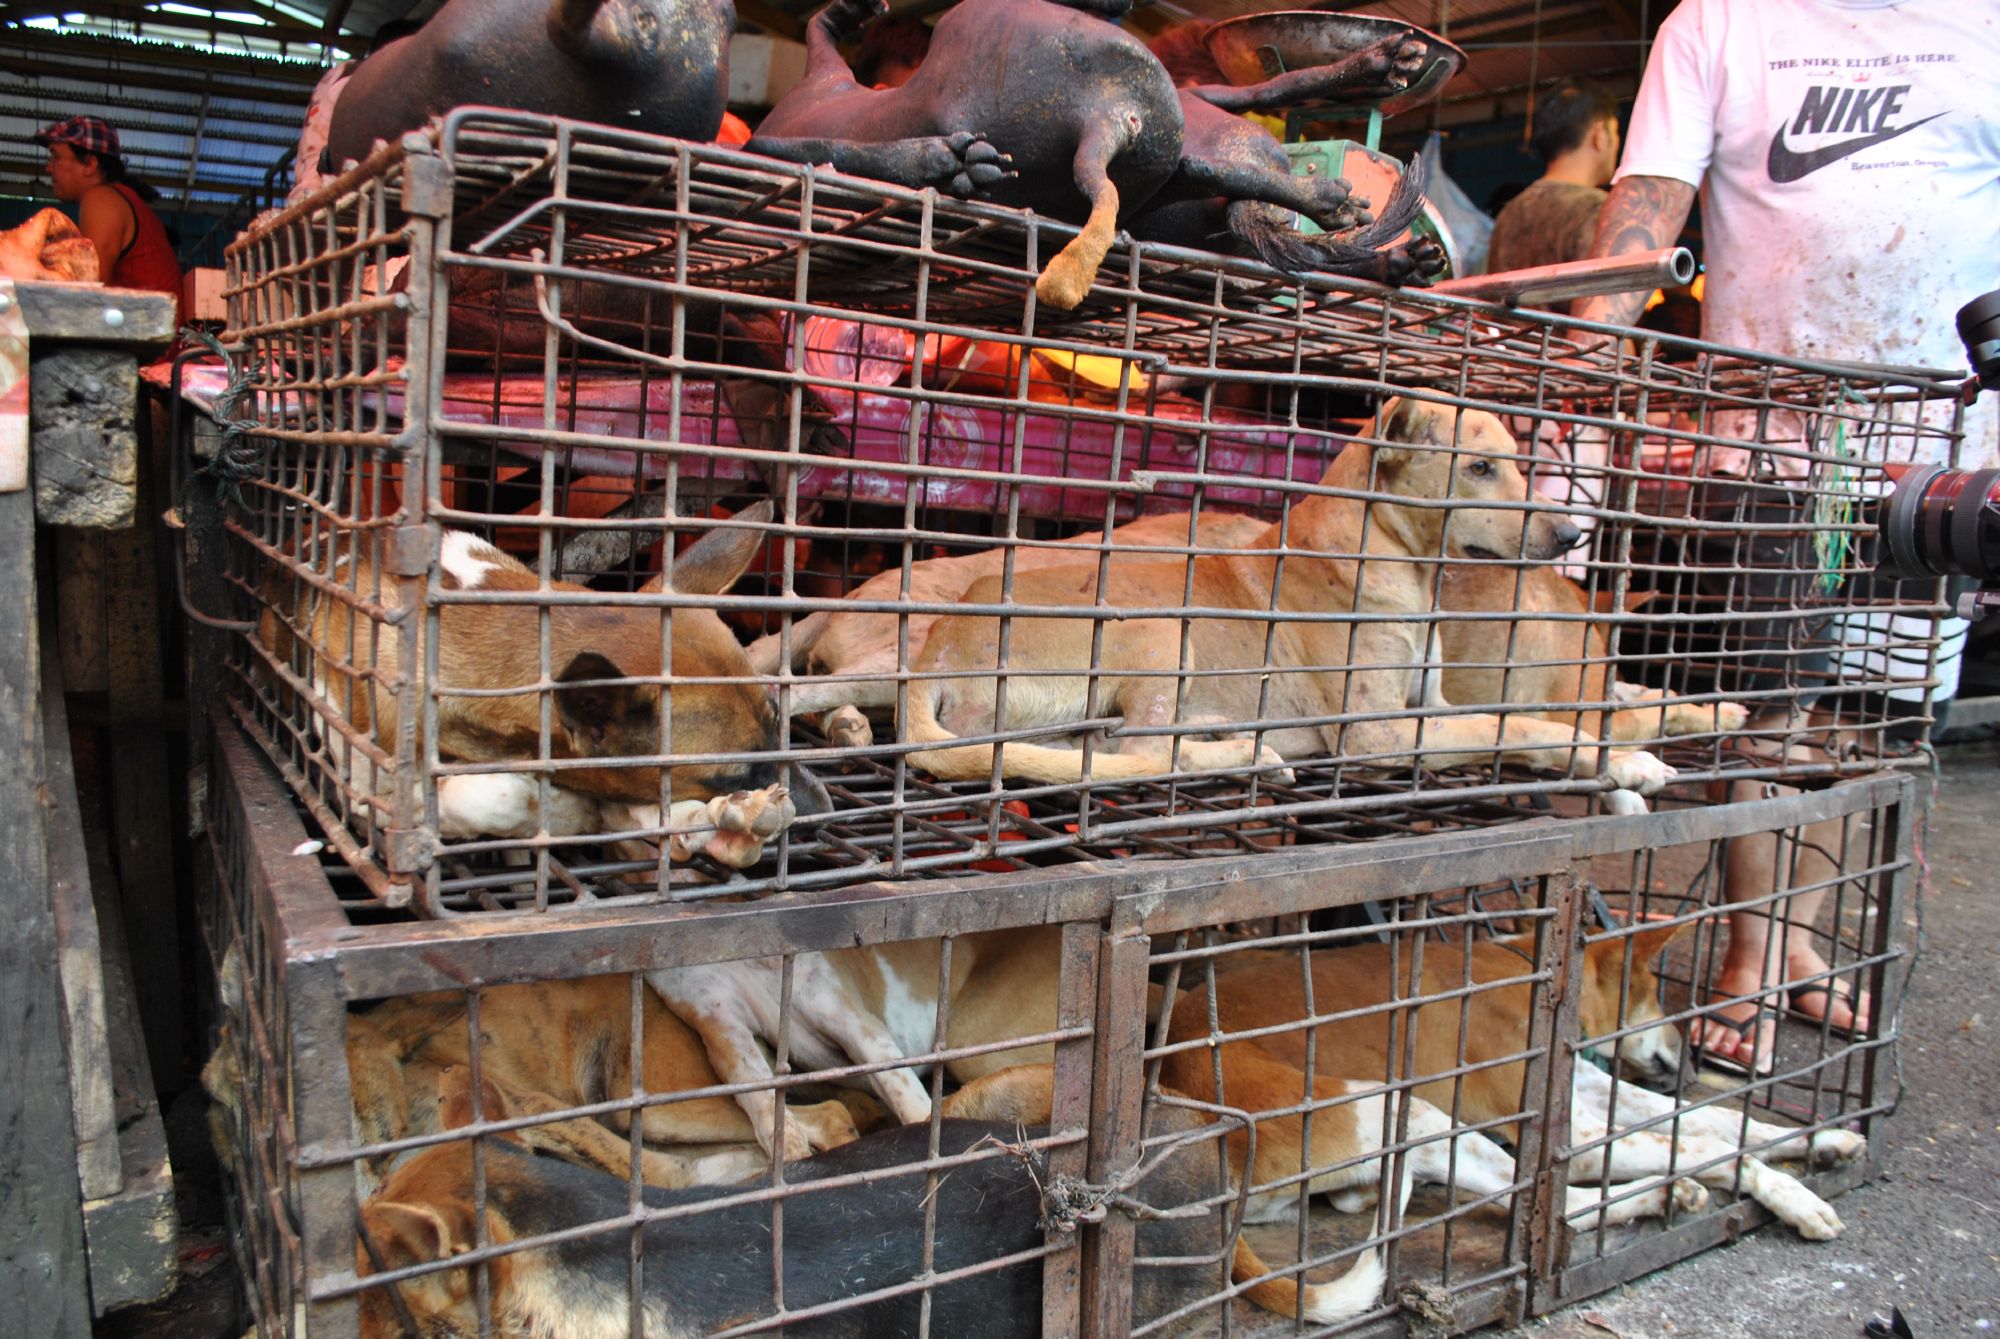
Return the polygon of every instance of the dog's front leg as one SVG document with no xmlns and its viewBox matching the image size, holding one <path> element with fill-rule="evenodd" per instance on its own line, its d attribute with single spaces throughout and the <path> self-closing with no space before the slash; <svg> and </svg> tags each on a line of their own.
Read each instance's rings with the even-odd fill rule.
<svg viewBox="0 0 2000 1339">
<path fill-rule="evenodd" d="M 731 966 L 776 978 L 779 968 L 775 960 L 713 967 L 661 969 L 647 974 L 648 983 L 669 1007 L 701 1040 L 711 1065 L 723 1082 L 773 1084 L 776 1077 L 742 997 L 744 986 L 726 975 Z M 756 1139 L 767 1155 L 777 1156 L 774 1150 L 781 1146 L 786 1162 L 809 1156 L 813 1151 L 807 1132 L 787 1120 L 783 1122 L 782 1146 L 777 1133 L 784 1113 L 774 1085 L 736 1094 L 736 1100 L 748 1117 Z"/>
<path fill-rule="evenodd" d="M 1573 773 L 1584 778 L 1599 776 L 1600 742 L 1577 737 L 1569 728 L 1523 714 L 1506 715 L 1471 714 L 1364 721 L 1329 729 L 1338 736 L 1337 753 L 1363 760 L 1367 766 L 1388 768 L 1421 765 L 1438 769 L 1493 763 L 1495 759 L 1523 766 Z M 1612 749 L 1603 771 L 1620 788 L 1650 796 L 1674 780 L 1676 770 L 1653 755 L 1636 750 Z M 1380 710 L 1384 708 L 1362 705 L 1358 710 Z"/>
</svg>

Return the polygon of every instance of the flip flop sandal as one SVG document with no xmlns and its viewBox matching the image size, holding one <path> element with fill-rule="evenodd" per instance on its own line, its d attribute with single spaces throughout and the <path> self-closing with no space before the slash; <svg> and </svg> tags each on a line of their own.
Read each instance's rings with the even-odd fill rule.
<svg viewBox="0 0 2000 1339">
<path fill-rule="evenodd" d="M 1825 983 L 1815 983 L 1789 990 L 1786 994 L 1786 1015 L 1815 1029 L 1826 1026 L 1831 1035 L 1850 1040 L 1865 1034 L 1865 1028 L 1852 1025 L 1843 1025 L 1829 1021 L 1832 1005 L 1836 1002 L 1845 1006 L 1849 1011 L 1851 1017 L 1858 1021 L 1861 1016 L 1854 994 L 1848 990 L 1835 988 Z M 1800 1001 L 1817 996 L 1827 996 L 1829 1001 L 1824 1014 L 1809 1014 L 1800 1009 Z"/>
<path fill-rule="evenodd" d="M 1699 1064 L 1722 1072 L 1752 1079 L 1768 1077 L 1775 1070 L 1775 1038 L 1774 1049 L 1769 1062 L 1754 1069 L 1733 1058 L 1712 1053 L 1697 1043 L 1693 1048 Z M 1776 1025 L 1779 1021 L 1778 1013 L 1768 1008 L 1759 1008 L 1755 1014 L 1743 1020 L 1734 1020 L 1717 1015 L 1708 1015 L 1702 1021 L 1708 1024 L 1720 1026 L 1733 1032 L 1740 1038 L 1749 1038 L 1754 1044 L 1761 1026 L 1767 1022 Z"/>
</svg>

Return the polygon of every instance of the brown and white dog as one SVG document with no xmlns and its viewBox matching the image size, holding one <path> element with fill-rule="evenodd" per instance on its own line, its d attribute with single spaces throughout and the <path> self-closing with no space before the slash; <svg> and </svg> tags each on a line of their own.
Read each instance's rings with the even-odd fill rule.
<svg viewBox="0 0 2000 1339">
<path fill-rule="evenodd" d="M 1218 959 L 1214 979 L 1216 1020 L 1224 1033 L 1271 1029 L 1250 1040 L 1223 1042 L 1219 1057 L 1227 1103 L 1255 1113 L 1370 1092 L 1374 1097 L 1314 1111 L 1310 1160 L 1301 1161 L 1302 1119 L 1286 1114 L 1259 1121 L 1254 1186 L 1379 1150 L 1382 1125 L 1380 1083 L 1390 1074 L 1391 1012 L 1356 1013 L 1420 993 L 1403 954 L 1404 979 L 1395 990 L 1389 944 L 1370 943 L 1312 953 L 1309 1006 L 1297 951 L 1248 950 Z M 1575 1226 L 1595 1222 L 1607 1152 L 1614 1201 L 1634 1182 L 1671 1174 L 1744 1191 L 1810 1239 L 1828 1239 L 1842 1230 L 1837 1214 L 1804 1184 L 1743 1151 L 1824 1163 L 1850 1160 L 1866 1147 L 1860 1135 L 1827 1129 L 1806 1136 L 1711 1104 L 1680 1110 L 1672 1127 L 1633 1129 L 1677 1110 L 1674 1099 L 1613 1078 L 1580 1057 L 1572 1070 L 1571 1143 L 1588 1145 L 1606 1136 L 1614 1098 L 1621 1137 L 1572 1158 L 1566 1212 Z M 1443 1136 L 1451 1127 L 1446 1108 L 1471 1125 L 1508 1121 L 1523 1109 L 1525 1061 L 1532 1007 L 1532 941 L 1527 938 L 1474 943 L 1468 969 L 1464 945 L 1425 944 L 1421 993 L 1443 997 L 1401 1014 L 1416 1034 L 1411 1076 L 1473 1071 L 1418 1084 L 1411 1135 Z M 1644 1074 L 1679 1074 L 1680 1036 L 1663 1018 L 1652 961 L 1689 923 L 1593 941 L 1582 958 L 1581 1030 L 1587 1038 L 1618 1033 L 1617 1059 Z M 1442 1181 L 1447 1172 L 1473 1193 L 1500 1193 L 1515 1184 L 1515 1161 L 1484 1136 L 1464 1135 L 1412 1151 L 1408 1164 L 1419 1179 Z M 1160 1080 L 1202 1099 L 1215 1098 L 1211 1048 L 1193 1047 L 1164 1057 Z M 1199 979 L 1175 1002 L 1169 1040 L 1195 1040 L 1210 1032 L 1208 985 Z M 1661 1187 L 1603 1208 L 1608 1221 L 1662 1211 Z M 1372 1162 L 1312 1180 L 1312 1192 L 1338 1192 L 1377 1177 Z M 1297 1202 L 1295 1188 L 1260 1197 L 1271 1212 Z M 1304 1070 L 1309 1036 L 1315 1048 L 1313 1092 L 1306 1093 Z M 1276 1030 L 1314 1016 L 1339 1019 L 1315 1028 Z M 1500 984 L 1465 995 L 1465 982 Z M 1361 1082 L 1319 1076 L 1375 1076 Z"/>
<path fill-rule="evenodd" d="M 803 1071 L 896 1061 L 938 1050 L 939 940 L 927 939 L 798 955 L 794 961 L 789 1020 L 783 1035 L 792 1068 Z M 1061 953 L 1058 927 L 1034 927 L 966 935 L 953 940 L 949 1034 L 943 1043 L 956 1048 L 989 1044 L 1054 1031 Z M 715 1072 L 728 1084 L 770 1082 L 775 1074 L 765 1045 L 779 1042 L 782 966 L 778 959 L 756 959 L 654 970 L 646 978 L 671 1009 L 700 1037 Z M 786 1116 L 781 1146 L 773 1129 L 780 1109 L 771 1088 L 740 1093 L 738 1099 L 765 1151 L 781 1148 L 788 1161 L 829 1146 L 817 1131 Z M 899 1065 L 868 1074 L 867 1083 L 902 1124 L 928 1121 L 933 1106 L 928 1089 L 912 1068 Z M 962 1084 L 1019 1064 L 1053 1061 L 1050 1043 L 957 1058 L 947 1065 L 948 1073 Z"/>
<path fill-rule="evenodd" d="M 545 1117 L 633 1094 L 631 979 L 607 976 L 490 987 L 481 992 L 479 1068 L 484 1084 L 482 1120 Z M 449 1112 L 447 1075 L 472 1073 L 468 1006 L 463 992 L 440 992 L 393 999 L 348 1016 L 346 1048 L 357 1142 L 374 1146 L 468 1124 L 470 1111 L 455 1119 Z M 645 1183 L 665 1187 L 729 1183 L 768 1166 L 743 1109 L 729 1097 L 698 1097 L 644 1107 L 640 1174 Z M 696 1037 L 648 990 L 641 989 L 641 1083 L 654 1096 L 699 1090 L 720 1083 Z M 545 1120 L 514 1134 L 527 1147 L 626 1179 L 632 1170 L 628 1112 Z M 201 1079 L 213 1102 L 210 1129 L 227 1161 L 244 1100 L 235 1035 L 244 1024 L 233 949 L 221 968 L 224 1007 L 221 1035 Z M 886 1118 L 866 1094 L 842 1090 L 834 1100 L 786 1107 L 787 1118 L 822 1147 L 835 1147 Z M 375 1155 L 360 1166 L 364 1184 L 373 1185 L 385 1174 L 393 1158 Z"/>
<path fill-rule="evenodd" d="M 652 756 L 658 752 L 663 686 L 614 680 L 661 678 L 663 611 L 657 608 L 553 603 L 547 609 L 553 675 L 545 686 L 540 669 L 540 610 L 535 603 L 444 603 L 439 611 L 434 685 L 419 656 L 415 682 L 400 682 L 402 578 L 378 565 L 368 543 L 343 538 L 332 551 L 274 560 L 258 634 L 287 690 L 314 695 L 319 713 L 350 724 L 358 738 L 326 741 L 359 806 L 379 803 L 375 774 L 394 757 L 398 729 L 415 729 L 419 697 L 431 689 L 484 691 L 485 697 L 439 692 L 436 710 L 439 755 L 450 762 L 531 761 L 539 756 L 542 687 L 554 698 L 549 753 L 558 760 Z M 766 795 L 759 809 L 820 813 L 831 807 L 818 783 L 796 765 L 785 778 L 777 765 L 778 722 L 769 696 L 751 678 L 742 648 L 712 609 L 682 608 L 673 615 L 672 750 L 686 755 L 771 754 L 753 760 L 676 764 L 670 778 L 673 800 L 704 803 L 740 792 Z M 441 828 L 445 836 L 530 835 L 540 826 L 539 784 L 533 774 L 510 772 L 444 778 L 440 788 Z M 647 809 L 600 814 L 599 803 L 656 807 L 661 787 L 658 766 L 563 768 L 547 816 L 551 833 L 596 832 L 645 819 Z M 502 551 L 466 532 L 446 531 L 441 542 L 440 577 L 444 592 L 537 592 L 542 578 Z M 766 540 L 757 528 L 713 530 L 675 559 L 672 574 L 676 594 L 720 595 L 733 586 Z M 288 566 L 311 562 L 330 590 L 285 577 Z M 731 519 L 759 524 L 770 520 L 770 503 L 759 503 Z M 585 587 L 551 580 L 551 592 L 583 592 Z M 658 577 L 642 593 L 664 590 Z"/>
<path fill-rule="evenodd" d="M 1181 769 L 1284 768 L 1284 758 L 1329 753 L 1372 767 L 1450 767 L 1492 760 L 1599 775 L 1599 741 L 1530 714 L 1451 713 L 1432 669 L 1433 574 L 1440 561 L 1504 557 L 1544 563 L 1574 544 L 1582 533 L 1569 521 L 1523 507 L 1528 495 L 1513 440 L 1493 415 L 1400 398 L 1383 407 L 1375 431 L 1379 444 L 1354 442 L 1340 452 L 1316 492 L 1293 504 L 1283 552 L 1278 524 L 1247 546 L 1264 552 L 1197 557 L 1190 564 L 1120 563 L 1111 570 L 1105 602 L 1114 610 L 1185 608 L 1242 611 L 1242 616 L 1089 618 L 1097 598 L 1095 572 L 1074 567 L 1029 573 L 1015 580 L 1012 599 L 1024 607 L 1075 606 L 1081 617 L 1014 617 L 1005 674 L 1000 675 L 1000 619 L 949 616 L 934 627 L 916 668 L 939 676 L 912 686 L 905 737 L 923 746 L 911 760 L 945 779 L 978 779 L 992 774 L 995 745 L 956 743 L 963 736 L 1121 716 L 1126 733 L 1091 759 L 1096 778 L 1146 778 L 1174 770 L 1172 727 L 1247 732 L 1260 720 L 1296 721 L 1251 738 L 1179 741 Z M 1003 776 L 1070 784 L 1085 774 L 1081 751 L 1022 742 L 1000 745 Z M 1604 766 L 1617 786 L 1647 795 L 1669 782 L 1673 770 L 1649 753 L 1613 749 Z M 967 603 L 997 603 L 999 583 L 988 577 L 967 590 Z M 1272 606 L 1301 619 L 1259 620 Z M 998 710 L 1001 679 L 1007 680 L 1004 721 Z"/>
<path fill-rule="evenodd" d="M 895 706 L 900 630 L 906 619 L 908 663 L 914 664 L 941 614 L 854 609 L 816 612 L 796 622 L 792 630 L 791 666 L 829 680 L 795 686 L 789 701 L 793 714 L 827 713 L 826 728 L 833 743 L 852 746 L 871 743 L 872 733 L 861 709 Z M 901 568 L 880 572 L 846 594 L 850 602 L 958 603 L 976 581 L 1001 575 L 1008 550 L 1002 549 L 931 559 L 911 563 L 907 595 Z M 1112 564 L 1147 560 L 1149 556 L 1120 551 L 1189 545 L 1192 518 L 1185 512 L 1142 516 L 1111 531 Z M 1205 510 L 1193 524 L 1194 545 L 1205 548 L 1242 548 L 1266 534 L 1269 525 L 1255 518 Z M 1095 563 L 1091 554 L 1075 550 L 1103 542 L 1103 532 L 1093 531 L 1064 539 L 1055 546 L 1019 546 L 1012 549 L 1016 573 Z M 779 634 L 772 633 L 751 644 L 747 655 L 759 673 L 777 674 L 782 656 Z"/>
</svg>

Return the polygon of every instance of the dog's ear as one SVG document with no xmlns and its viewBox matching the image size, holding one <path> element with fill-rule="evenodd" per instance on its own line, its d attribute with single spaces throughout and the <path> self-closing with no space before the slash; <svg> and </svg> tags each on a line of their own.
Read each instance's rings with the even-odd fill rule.
<svg viewBox="0 0 2000 1339">
<path fill-rule="evenodd" d="M 1417 454 L 1397 444 L 1427 442 L 1431 440 L 1429 407 L 1418 401 L 1399 396 L 1385 403 L 1379 413 L 1374 435 L 1380 443 L 1373 450 L 1373 462 L 1378 476 L 1392 476 L 1402 469 Z"/>
<path fill-rule="evenodd" d="M 675 558 L 672 567 L 672 589 L 681 594 L 720 594 L 730 589 L 742 576 L 769 538 L 763 532 L 731 526 L 712 530 Z M 770 523 L 774 513 L 770 500 L 761 500 L 735 514 L 730 520 L 760 524 Z M 654 592 L 664 588 L 664 575 L 646 584 L 645 591 Z"/>
<path fill-rule="evenodd" d="M 1637 591 L 1628 590 L 1623 607 L 1625 613 L 1636 612 L 1654 599 L 1659 593 L 1653 590 Z M 1591 594 L 1592 613 L 1605 614 L 1613 611 L 1615 592 L 1607 588 L 1599 588 Z"/>
<path fill-rule="evenodd" d="M 635 723 L 642 724 L 657 701 L 657 689 L 652 685 L 595 683 L 591 681 L 623 678 L 625 672 L 614 662 L 599 653 L 586 651 L 576 655 L 558 674 L 555 701 L 557 717 L 579 755 L 599 757 L 618 750 L 606 749 L 607 743 L 619 737 Z"/>
<path fill-rule="evenodd" d="M 469 1248 L 471 1235 L 457 1230 L 470 1225 L 470 1205 L 456 1203 L 449 1205 L 450 1219 L 438 1206 L 422 1203 L 376 1200 L 363 1207 L 363 1221 L 381 1257 L 383 1270 L 393 1270 L 427 1262 L 446 1259 Z M 465 1220 L 455 1226 L 453 1219 Z"/>
<path fill-rule="evenodd" d="M 1671 944 L 1693 933 L 1699 921 L 1689 920 L 1677 924 L 1661 926 L 1652 926 L 1638 931 L 1632 935 L 1634 961 L 1650 963 Z"/>
</svg>

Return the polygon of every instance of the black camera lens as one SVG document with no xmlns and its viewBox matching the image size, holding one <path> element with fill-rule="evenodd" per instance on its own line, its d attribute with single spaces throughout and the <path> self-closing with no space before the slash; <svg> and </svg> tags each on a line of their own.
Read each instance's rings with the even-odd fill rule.
<svg viewBox="0 0 2000 1339">
<path fill-rule="evenodd" d="M 1976 298 L 1959 309 L 1956 318 L 1957 327 L 1971 366 L 1982 388 L 1992 390 L 2000 387 L 2000 289 Z"/>
<path fill-rule="evenodd" d="M 1960 471 L 1926 465 L 1905 474 L 1880 512 L 1880 533 L 1887 557 L 1882 569 L 1908 577 L 1928 575 L 1966 575 L 1984 579 L 2000 574 L 2000 470 Z"/>
</svg>

